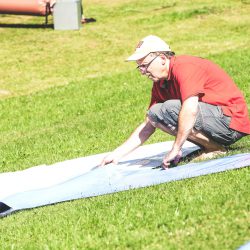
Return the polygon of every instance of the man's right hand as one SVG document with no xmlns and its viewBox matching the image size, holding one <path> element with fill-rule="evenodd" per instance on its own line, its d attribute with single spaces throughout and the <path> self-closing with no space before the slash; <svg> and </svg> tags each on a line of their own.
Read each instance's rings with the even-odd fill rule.
<svg viewBox="0 0 250 250">
<path fill-rule="evenodd" d="M 122 145 L 117 148 L 103 159 L 100 165 L 101 168 L 107 164 L 113 163 L 116 165 L 121 158 L 134 150 L 142 144 L 154 133 L 155 129 L 155 128 L 150 122 L 148 118 L 146 118 L 146 119 L 143 123 L 138 126 L 132 134 Z"/>
<path fill-rule="evenodd" d="M 106 165 L 111 163 L 118 164 L 118 161 L 119 159 L 113 152 L 111 153 L 106 156 L 105 156 L 100 165 L 100 167 L 104 167 Z"/>
</svg>

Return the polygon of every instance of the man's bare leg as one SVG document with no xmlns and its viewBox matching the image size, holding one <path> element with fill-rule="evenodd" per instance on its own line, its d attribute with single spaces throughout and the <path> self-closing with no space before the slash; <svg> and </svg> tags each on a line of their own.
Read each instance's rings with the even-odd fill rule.
<svg viewBox="0 0 250 250">
<path fill-rule="evenodd" d="M 198 144 L 202 146 L 204 151 L 201 155 L 196 158 L 198 160 L 203 160 L 211 158 L 218 156 L 223 155 L 226 153 L 226 148 L 222 145 L 216 142 L 202 133 L 194 129 L 193 130 L 188 138 L 189 139 Z"/>
<path fill-rule="evenodd" d="M 203 146 L 205 153 L 209 153 L 214 151 L 218 151 L 225 152 L 226 150 L 224 146 L 216 142 L 202 133 L 194 129 L 193 129 L 191 133 L 188 138 L 189 139 Z"/>
<path fill-rule="evenodd" d="M 188 140 L 202 147 L 202 154 L 195 159 L 200 160 L 198 159 L 203 160 L 211 158 L 220 155 L 225 154 L 226 150 L 224 146 L 216 142 L 202 133 L 194 129 L 193 129 L 191 133 L 188 138 Z M 157 123 L 151 122 L 153 126 L 154 126 L 171 135 L 176 136 L 178 130 L 174 127 L 168 127 L 160 123 Z"/>
</svg>

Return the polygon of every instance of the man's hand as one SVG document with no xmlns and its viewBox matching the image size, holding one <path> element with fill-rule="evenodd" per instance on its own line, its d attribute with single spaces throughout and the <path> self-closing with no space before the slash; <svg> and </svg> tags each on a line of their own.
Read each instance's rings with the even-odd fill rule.
<svg viewBox="0 0 250 250">
<path fill-rule="evenodd" d="M 142 144 L 154 133 L 155 129 L 151 123 L 150 122 L 148 118 L 146 118 L 146 119 L 143 123 L 139 125 L 128 139 L 121 145 L 103 159 L 100 165 L 102 167 L 106 165 L 107 164 L 112 163 L 117 164 L 118 162 L 121 158 L 134 150 Z"/>
<path fill-rule="evenodd" d="M 177 165 L 180 160 L 182 156 L 182 152 L 183 151 L 179 150 L 172 149 L 171 151 L 164 156 L 162 164 L 162 168 L 166 169 L 169 168 L 172 160 L 175 165 Z"/>
<path fill-rule="evenodd" d="M 109 154 L 105 157 L 104 158 L 101 163 L 100 166 L 100 167 L 104 167 L 106 165 L 111 163 L 118 164 L 119 158 L 119 157 L 112 152 L 112 153 Z"/>
</svg>

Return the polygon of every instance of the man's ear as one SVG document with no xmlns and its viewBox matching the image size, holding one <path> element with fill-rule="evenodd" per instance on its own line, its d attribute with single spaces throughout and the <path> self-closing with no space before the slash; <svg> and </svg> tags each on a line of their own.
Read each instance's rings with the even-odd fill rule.
<svg viewBox="0 0 250 250">
<path fill-rule="evenodd" d="M 167 57 L 163 54 L 160 54 L 160 57 L 162 60 L 161 64 L 164 65 L 166 64 Z"/>
</svg>

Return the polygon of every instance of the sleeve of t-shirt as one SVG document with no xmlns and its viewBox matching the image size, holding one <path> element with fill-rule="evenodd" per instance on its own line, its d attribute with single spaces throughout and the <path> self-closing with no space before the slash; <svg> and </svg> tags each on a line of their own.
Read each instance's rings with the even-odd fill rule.
<svg viewBox="0 0 250 250">
<path fill-rule="evenodd" d="M 189 63 L 183 63 L 176 66 L 173 72 L 176 80 L 179 85 L 180 89 L 181 98 L 182 102 L 186 100 L 188 98 L 192 96 L 203 96 L 204 94 L 204 86 L 206 82 L 206 74 L 204 69 L 195 64 Z"/>
</svg>

